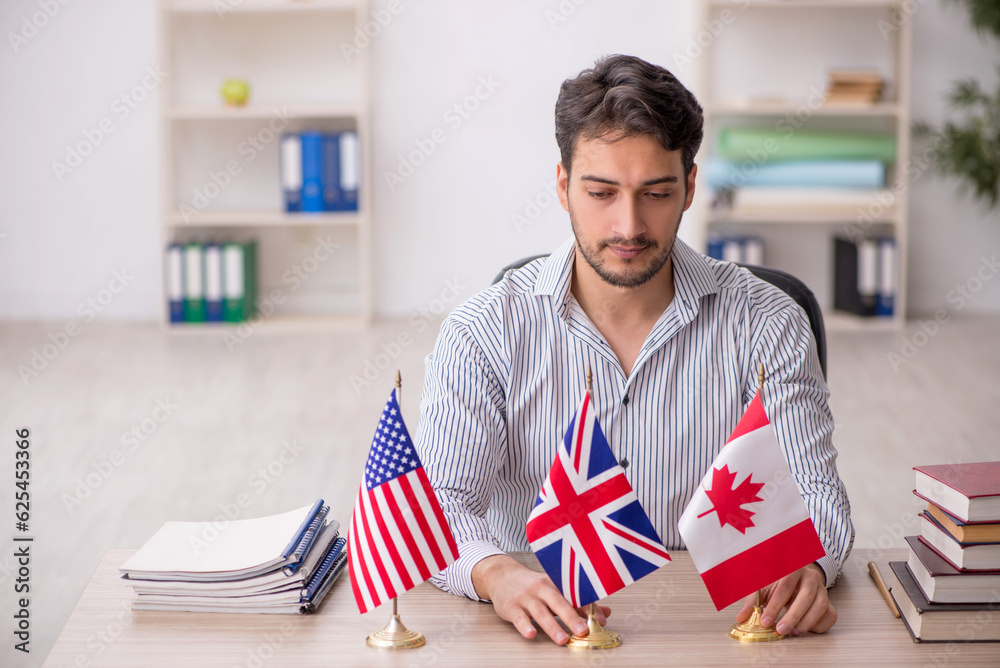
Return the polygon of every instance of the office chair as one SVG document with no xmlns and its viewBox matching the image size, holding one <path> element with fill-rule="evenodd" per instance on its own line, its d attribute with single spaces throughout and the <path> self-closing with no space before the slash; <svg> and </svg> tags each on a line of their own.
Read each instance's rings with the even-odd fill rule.
<svg viewBox="0 0 1000 668">
<path fill-rule="evenodd" d="M 773 268 L 737 263 L 759 278 L 779 288 L 791 297 L 806 313 L 815 339 L 819 361 L 824 378 L 827 376 L 825 328 L 822 313 L 814 293 L 798 278 L 786 272 Z M 546 254 L 530 256 L 510 264 L 503 268 L 493 279 L 494 284 L 501 280 L 507 271 L 520 268 L 534 260 L 547 256 Z"/>
</svg>

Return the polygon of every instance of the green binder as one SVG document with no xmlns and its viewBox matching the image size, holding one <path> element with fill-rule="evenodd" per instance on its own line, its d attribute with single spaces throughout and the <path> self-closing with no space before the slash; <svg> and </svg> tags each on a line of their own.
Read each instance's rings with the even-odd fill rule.
<svg viewBox="0 0 1000 668">
<path fill-rule="evenodd" d="M 256 281 L 256 242 L 251 241 L 244 243 L 228 243 L 224 245 L 223 252 L 224 295 L 223 318 L 224 322 L 240 322 L 248 319 L 255 310 L 257 288 Z"/>
<path fill-rule="evenodd" d="M 189 322 L 204 322 L 206 318 L 204 287 L 204 249 L 201 243 L 187 243 L 184 247 L 184 321 Z"/>
</svg>

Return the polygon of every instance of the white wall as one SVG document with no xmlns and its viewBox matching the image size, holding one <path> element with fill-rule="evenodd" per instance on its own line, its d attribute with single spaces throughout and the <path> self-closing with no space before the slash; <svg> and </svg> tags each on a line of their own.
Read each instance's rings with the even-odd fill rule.
<svg viewBox="0 0 1000 668">
<path fill-rule="evenodd" d="M 697 22 L 695 3 L 653 3 L 642 0 L 501 0 L 482 2 L 400 0 L 404 8 L 370 45 L 374 91 L 375 299 L 380 315 L 405 315 L 429 306 L 456 278 L 465 296 L 486 284 L 498 268 L 513 258 L 549 250 L 570 233 L 567 218 L 545 186 L 552 181 L 558 156 L 553 136 L 553 107 L 559 83 L 606 53 L 628 52 L 672 68 L 684 82 L 694 86 L 694 66 L 675 68 L 673 54 L 684 50 Z M 142 82 L 146 68 L 157 64 L 154 0 L 71 0 L 15 53 L 8 34 L 21 32 L 24 20 L 39 11 L 38 0 L 5 0 L 0 6 L 0 225 L 0 317 L 78 319 L 80 304 L 106 287 L 116 270 L 135 276 L 101 315 L 118 318 L 156 319 L 160 311 L 156 91 L 123 119 L 113 108 L 114 100 Z M 976 273 L 981 257 L 1000 250 L 1000 213 L 988 213 L 955 194 L 955 183 L 927 173 L 913 184 L 910 290 L 912 309 L 919 314 L 946 305 L 947 292 Z M 1000 50 L 972 36 L 960 7 L 924 0 L 914 15 L 914 117 L 938 122 L 943 116 L 941 98 L 953 79 L 970 74 L 989 79 Z M 107 117 L 115 128 L 80 166 L 59 181 L 51 165 Z M 402 182 L 391 189 L 384 178 L 439 127 L 447 138 Z M 475 93 L 481 77 L 499 83 L 459 125 L 447 111 Z M 966 310 L 1000 311 L 1000 283 L 987 283 Z M 534 220 L 530 200 L 543 205 Z M 516 214 L 531 223 L 518 228 Z"/>
<path fill-rule="evenodd" d="M 159 282 L 160 240 L 157 216 L 157 135 L 155 95 L 143 101 L 123 119 L 111 109 L 116 99 L 141 83 L 145 68 L 156 63 L 155 3 L 123 0 L 52 2 L 60 11 L 15 51 L 9 35 L 23 32 L 24 22 L 40 11 L 38 0 L 9 0 L 0 4 L 0 187 L 0 269 L 0 317 L 80 318 L 77 306 L 106 287 L 117 269 L 135 277 L 101 315 L 154 319 L 160 311 Z M 83 141 L 85 131 L 96 131 L 102 119 L 109 119 L 114 128 L 73 172 L 57 179 L 51 163 L 65 160 L 67 146 Z"/>
</svg>

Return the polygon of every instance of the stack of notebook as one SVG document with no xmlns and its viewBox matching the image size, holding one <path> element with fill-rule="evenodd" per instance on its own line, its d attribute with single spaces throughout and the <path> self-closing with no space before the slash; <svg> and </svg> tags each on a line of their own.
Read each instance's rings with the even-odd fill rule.
<svg viewBox="0 0 1000 668">
<path fill-rule="evenodd" d="M 138 610 L 263 613 L 294 614 L 312 612 L 318 607 L 346 564 L 345 539 L 339 535 L 339 521 L 328 519 L 329 508 L 319 499 L 315 504 L 286 513 L 257 519 L 207 522 L 168 522 L 118 569 L 136 593 L 131 608 Z"/>
<path fill-rule="evenodd" d="M 920 514 L 921 535 L 905 537 L 910 549 L 907 562 L 889 562 L 897 585 L 892 593 L 915 641 L 1000 641 L 1000 544 L 1000 461 L 965 464 L 948 464 L 916 467 L 916 495 L 928 503 L 926 510 Z"/>
</svg>

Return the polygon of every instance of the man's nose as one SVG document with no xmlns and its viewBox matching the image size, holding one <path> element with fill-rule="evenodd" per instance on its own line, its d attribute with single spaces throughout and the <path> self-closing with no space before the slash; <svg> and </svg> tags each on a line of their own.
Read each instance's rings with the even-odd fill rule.
<svg viewBox="0 0 1000 668">
<path fill-rule="evenodd" d="M 645 228 L 642 222 L 638 205 L 632 198 L 621 198 L 619 207 L 616 213 L 615 223 L 613 232 L 624 239 L 630 240 L 638 237 L 645 232 Z"/>
</svg>

